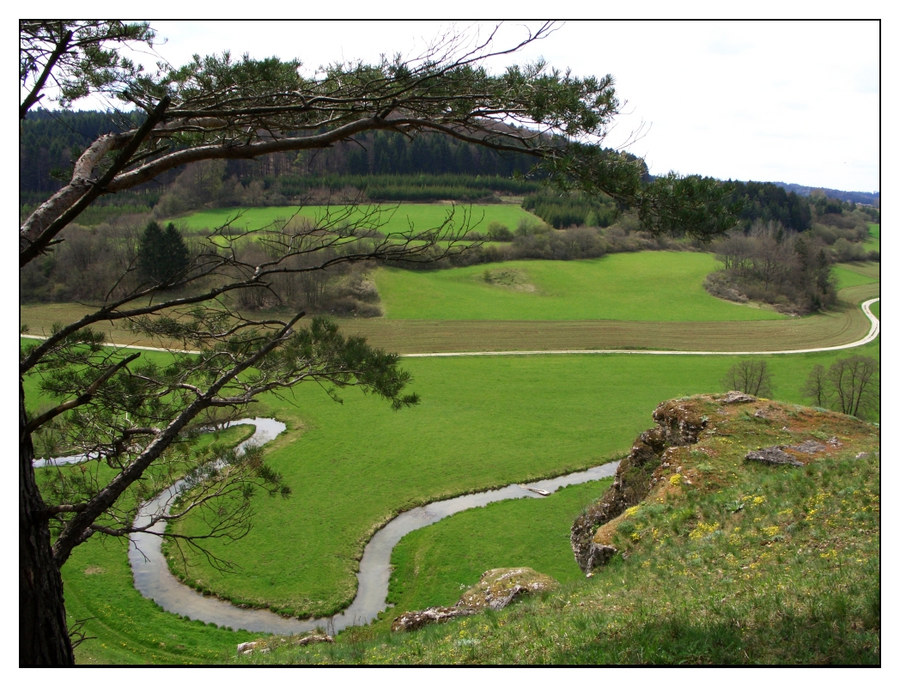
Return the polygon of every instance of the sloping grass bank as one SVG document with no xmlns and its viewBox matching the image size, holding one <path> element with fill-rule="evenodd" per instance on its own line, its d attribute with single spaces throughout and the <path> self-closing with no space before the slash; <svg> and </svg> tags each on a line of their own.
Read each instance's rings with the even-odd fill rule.
<svg viewBox="0 0 900 687">
<path fill-rule="evenodd" d="M 270 664 L 691 665 L 877 665 L 881 663 L 880 620 L 880 468 L 878 428 L 841 415 L 766 401 L 736 406 L 721 413 L 715 405 L 699 399 L 697 411 L 711 419 L 698 444 L 675 449 L 650 496 L 615 521 L 612 538 L 620 554 L 588 580 L 569 583 L 560 591 L 496 612 L 489 612 L 411 633 L 397 634 L 379 626 L 342 633 L 335 644 L 281 649 L 240 659 L 241 663 Z M 744 460 L 748 450 L 776 443 L 799 444 L 812 441 L 826 448 L 804 457 L 805 467 L 762 465 Z M 435 550 L 443 535 L 458 536 L 453 523 L 444 521 L 433 526 L 432 548 L 415 547 L 440 557 L 450 545 Z M 543 501 L 527 501 L 512 528 L 540 519 Z M 414 567 L 426 573 L 435 561 L 427 555 L 416 557 Z M 475 513 L 473 527 L 488 521 Z"/>
<path fill-rule="evenodd" d="M 396 269 L 378 269 L 375 279 L 388 319 L 479 320 L 599 320 L 677 322 L 778 320 L 786 317 L 771 310 L 748 307 L 715 298 L 703 289 L 704 277 L 718 267 L 714 255 L 707 253 L 653 251 L 610 255 L 598 259 L 573 261 L 515 261 L 422 273 Z M 490 277 L 497 272 L 516 276 L 503 279 Z"/>
<path fill-rule="evenodd" d="M 185 576 L 224 597 L 246 605 L 265 605 L 297 615 L 329 615 L 349 603 L 355 592 L 355 565 L 372 533 L 395 513 L 440 498 L 568 472 L 600 464 L 621 455 L 646 423 L 647 410 L 665 399 L 719 389 L 726 371 L 738 358 L 616 356 L 517 357 L 406 360 L 423 400 L 421 406 L 396 413 L 361 394 L 346 393 L 342 405 L 330 404 L 316 387 L 297 388 L 290 404 L 269 400 L 271 410 L 291 427 L 304 426 L 302 437 L 296 432 L 269 453 L 268 461 L 289 482 L 294 494 L 289 500 L 257 498 L 255 528 L 237 543 L 210 542 L 211 552 L 238 565 L 239 575 L 214 571 L 201 555 L 188 555 Z M 829 365 L 840 353 L 769 358 L 776 398 L 803 403 L 802 386 L 814 364 Z M 200 522 L 188 520 L 178 524 L 183 533 L 199 531 Z M 863 352 L 877 355 L 878 344 L 866 346 Z"/>
</svg>

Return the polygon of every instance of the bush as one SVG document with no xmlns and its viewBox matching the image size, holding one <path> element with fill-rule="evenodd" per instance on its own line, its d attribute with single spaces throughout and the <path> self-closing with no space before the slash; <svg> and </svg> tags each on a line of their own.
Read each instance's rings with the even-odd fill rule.
<svg viewBox="0 0 900 687">
<path fill-rule="evenodd" d="M 519 222 L 515 234 L 516 237 L 530 236 L 538 234 L 543 234 L 551 231 L 551 228 L 545 223 L 539 220 L 528 217 L 524 217 Z"/>
<path fill-rule="evenodd" d="M 867 252 L 863 246 L 857 243 L 852 243 L 845 238 L 841 237 L 836 240 L 832 247 L 833 256 L 836 262 L 847 262 L 865 260 L 867 256 Z"/>
<path fill-rule="evenodd" d="M 487 229 L 487 238 L 493 241 L 507 242 L 512 241 L 514 237 L 512 231 L 507 226 L 493 220 L 489 225 Z"/>
<path fill-rule="evenodd" d="M 766 360 L 749 359 L 738 362 L 729 369 L 723 381 L 723 385 L 726 391 L 735 390 L 759 397 L 768 397 L 772 394 L 771 375 Z"/>
</svg>

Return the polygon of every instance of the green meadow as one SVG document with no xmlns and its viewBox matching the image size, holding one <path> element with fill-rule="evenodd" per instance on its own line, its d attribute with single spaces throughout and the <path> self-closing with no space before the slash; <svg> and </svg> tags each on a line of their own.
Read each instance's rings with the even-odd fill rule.
<svg viewBox="0 0 900 687">
<path fill-rule="evenodd" d="M 476 320 L 597 320 L 679 322 L 785 319 L 772 310 L 747 307 L 712 297 L 703 288 L 704 277 L 717 268 L 715 257 L 708 253 L 672 252 L 659 251 L 636 254 L 613 254 L 598 259 L 579 261 L 516 261 L 421 273 L 395 269 L 382 269 L 376 273 L 376 283 L 385 305 L 385 317 L 391 319 Z"/>
<path fill-rule="evenodd" d="M 880 224 L 871 223 L 869 226 L 869 239 L 864 243 L 864 247 L 868 250 L 880 250 L 881 245 L 880 242 Z"/>
<path fill-rule="evenodd" d="M 216 229 L 225 225 L 235 230 L 250 231 L 281 225 L 297 218 L 313 219 L 323 223 L 346 223 L 377 230 L 384 234 L 418 232 L 434 229 L 449 222 L 449 227 L 485 233 L 491 223 L 496 222 L 514 231 L 522 220 L 541 223 L 536 216 L 513 204 L 485 204 L 473 205 L 400 203 L 378 205 L 284 206 L 241 208 L 219 208 L 195 212 L 185 216 L 167 219 L 183 230 L 190 232 Z"/>
<path fill-rule="evenodd" d="M 722 378 L 738 357 L 591 356 L 587 355 L 409 360 L 405 363 L 423 400 L 419 407 L 395 412 L 359 394 L 344 394 L 344 404 L 322 404 L 317 388 L 298 389 L 293 400 L 303 412 L 303 429 L 292 442 L 270 452 L 270 464 L 285 475 L 295 494 L 289 499 L 260 499 L 254 530 L 237 544 L 212 543 L 211 551 L 237 564 L 241 574 L 216 573 L 201 556 L 189 556 L 188 578 L 203 579 L 200 587 L 245 605 L 265 604 L 300 615 L 328 615 L 350 602 L 354 593 L 356 561 L 371 533 L 398 511 L 441 498 L 578 470 L 612 460 L 626 452 L 637 435 L 650 426 L 653 407 L 667 399 L 722 389 Z M 802 386 L 814 364 L 830 365 L 840 353 L 767 357 L 774 381 L 774 399 L 803 403 Z M 180 532 L 199 532 L 203 523 L 180 523 Z M 275 415 L 284 420 L 289 407 L 272 405 Z M 286 551 L 284 540 L 304 543 Z M 867 346 L 866 355 L 877 355 L 877 344 Z"/>
<path fill-rule="evenodd" d="M 233 572 L 217 572 L 201 553 L 172 560 L 172 569 L 196 587 L 248 606 L 266 606 L 294 615 L 329 615 L 346 606 L 354 596 L 356 563 L 369 536 L 397 512 L 437 499 L 568 472 L 614 460 L 627 452 L 636 436 L 651 425 L 652 408 L 666 399 L 722 390 L 722 378 L 738 356 L 585 355 L 406 358 L 402 364 L 413 374 L 412 389 L 423 397 L 419 406 L 397 411 L 352 389 L 341 391 L 342 403 L 334 403 L 318 386 L 302 385 L 283 398 L 265 397 L 253 413 L 282 419 L 289 429 L 267 449 L 267 463 L 283 474 L 293 493 L 288 499 L 258 496 L 252 532 L 238 542 L 211 541 L 211 552 L 233 563 Z M 706 343 L 695 334 L 720 322 L 735 345 L 750 345 L 741 327 L 803 328 L 807 322 L 838 322 L 845 338 L 869 327 L 857 312 L 859 301 L 878 293 L 878 269 L 867 263 L 840 266 L 835 272 L 847 302 L 841 312 L 795 321 L 769 310 L 719 301 L 702 291 L 703 277 L 717 265 L 709 254 L 661 252 L 613 255 L 601 259 L 566 263 L 527 261 L 423 273 L 381 270 L 374 275 L 387 313 L 377 327 L 416 319 L 444 332 L 446 350 L 473 350 L 472 333 L 457 320 L 494 327 L 514 321 L 533 330 L 556 324 L 600 320 L 647 328 L 647 342 L 665 349 L 667 325 L 694 329 L 694 347 Z M 458 515 L 408 536 L 396 550 L 390 600 L 396 605 L 380 623 L 407 609 L 451 602 L 487 568 L 526 564 L 570 583 L 580 578 L 568 544 L 568 527 L 584 506 L 602 493 L 602 483 L 568 488 L 546 499 L 504 503 Z M 77 549 L 63 570 L 70 621 L 84 620 L 90 639 L 77 648 L 80 663 L 226 663 L 246 635 L 189 622 L 161 611 L 131 588 L 123 546 L 99 539 Z M 810 369 L 856 353 L 879 357 L 879 341 L 851 351 L 765 357 L 773 374 L 773 399 L 804 404 L 802 388 Z M 203 523 L 190 518 L 177 524 L 179 533 L 199 533 Z M 519 348 L 531 349 L 533 340 L 522 339 Z M 127 623 L 140 616 L 140 632 Z"/>
<path fill-rule="evenodd" d="M 571 554 L 569 529 L 576 517 L 612 483 L 612 477 L 590 483 L 565 487 L 542 499 L 539 505 L 529 498 L 497 502 L 459 513 L 435 524 L 409 533 L 394 550 L 392 561 L 394 572 L 388 601 L 394 605 L 382 624 L 389 625 L 392 618 L 405 611 L 440 605 L 449 606 L 457 602 L 461 591 L 472 586 L 486 570 L 503 567 L 529 567 L 550 576 L 561 583 L 577 582 L 585 577 Z"/>
<path fill-rule="evenodd" d="M 82 665 L 101 664 L 121 665 L 219 663 L 233 653 L 235 644 L 253 638 L 250 633 L 232 631 L 164 612 L 152 601 L 144 597 L 134 589 L 132 573 L 128 559 L 128 539 L 95 536 L 78 547 L 63 568 L 64 588 L 69 628 L 77 627 L 88 638 L 76 647 L 77 662 Z M 102 463 L 92 462 L 86 464 L 39 469 L 37 476 L 44 489 L 60 474 L 70 472 L 88 476 L 102 485 L 117 473 Z M 241 426 L 221 432 L 203 435 L 192 442 L 192 450 L 197 453 L 214 442 L 231 447 L 252 434 L 251 427 Z M 160 489 L 184 473 L 168 474 L 164 465 L 159 465 L 144 480 L 144 499 L 147 490 Z M 132 505 L 135 499 L 135 490 L 131 490 L 123 497 Z"/>
<path fill-rule="evenodd" d="M 212 551 L 236 565 L 232 573 L 217 573 L 202 556 L 189 556 L 189 576 L 203 588 L 247 605 L 266 605 L 299 614 L 330 614 L 351 600 L 355 590 L 355 563 L 369 535 L 396 512 L 434 499 L 583 468 L 617 458 L 627 451 L 636 436 L 651 425 L 650 412 L 662 400 L 721 388 L 720 380 L 735 358 L 624 356 L 554 356 L 409 360 L 405 363 L 423 400 L 420 406 L 396 412 L 352 390 L 343 394 L 343 405 L 330 401 L 318 388 L 298 388 L 290 402 L 270 402 L 264 410 L 289 423 L 289 432 L 268 453 L 270 465 L 284 474 L 294 493 L 288 499 L 260 497 L 251 534 L 235 543 L 213 542 Z M 408 576 L 392 585 L 393 612 L 450 601 L 486 569 L 510 564 L 514 559 L 569 581 L 579 576 L 567 542 L 569 525 L 585 505 L 602 493 L 602 485 L 580 485 L 543 500 L 498 504 L 459 515 L 415 533 L 402 543 L 394 566 Z M 132 588 L 123 545 L 99 539 L 77 549 L 63 570 L 72 621 L 91 617 L 86 626 L 95 638 L 79 647 L 80 661 L 121 663 L 128 652 L 133 662 L 218 662 L 211 652 L 231 650 L 247 636 L 177 619 L 155 607 Z M 839 354 L 770 357 L 777 399 L 802 402 L 801 384 L 814 364 L 830 364 Z M 559 501 L 568 501 L 534 537 L 514 524 L 544 520 Z M 517 535 L 470 537 L 462 542 L 446 532 L 496 532 L 505 526 Z M 141 609 L 140 633 L 132 626 L 136 611 L 122 609 Z M 178 530 L 186 533 L 200 525 L 188 520 Z M 418 566 L 403 562 L 417 557 L 430 563 Z M 866 347 L 865 354 L 878 355 L 877 344 Z M 448 559 L 433 553 L 448 550 Z"/>
</svg>

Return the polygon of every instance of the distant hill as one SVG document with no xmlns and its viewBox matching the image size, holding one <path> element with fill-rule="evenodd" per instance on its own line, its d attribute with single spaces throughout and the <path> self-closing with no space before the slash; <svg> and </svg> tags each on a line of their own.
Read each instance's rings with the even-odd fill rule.
<svg viewBox="0 0 900 687">
<path fill-rule="evenodd" d="M 873 206 L 874 207 L 880 207 L 880 192 L 874 192 L 844 191 L 824 188 L 804 186 L 792 183 L 778 182 L 772 182 L 777 186 L 781 187 L 788 191 L 804 196 L 809 196 L 815 191 L 821 191 L 828 197 L 843 201 Z"/>
</svg>

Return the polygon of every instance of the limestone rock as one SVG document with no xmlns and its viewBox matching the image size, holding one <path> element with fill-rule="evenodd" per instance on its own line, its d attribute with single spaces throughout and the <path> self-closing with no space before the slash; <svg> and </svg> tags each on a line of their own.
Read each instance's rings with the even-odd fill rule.
<svg viewBox="0 0 900 687">
<path fill-rule="evenodd" d="M 258 648 L 259 648 L 262 642 L 256 641 L 251 641 L 238 644 L 236 650 L 238 655 L 248 655 L 254 652 Z"/>
<path fill-rule="evenodd" d="M 445 622 L 455 618 L 474 614 L 486 608 L 500 610 L 525 594 L 538 593 L 557 587 L 557 582 L 548 576 L 539 573 L 530 568 L 522 568 L 502 568 L 486 571 L 477 584 L 465 592 L 455 606 L 446 607 L 432 607 L 424 610 L 406 612 L 396 618 L 391 625 L 392 631 L 409 631 L 418 629 L 429 624 Z"/>
<path fill-rule="evenodd" d="M 745 456 L 745 460 L 757 461 L 772 464 L 801 466 L 805 464 L 790 453 L 797 453 L 807 455 L 812 455 L 826 451 L 830 448 L 840 447 L 840 441 L 833 437 L 824 444 L 812 439 L 807 439 L 799 444 L 788 446 L 779 445 L 760 449 L 750 452 Z"/>
<path fill-rule="evenodd" d="M 303 646 L 318 643 L 334 643 L 334 639 L 329 635 L 322 632 L 318 632 L 314 631 L 294 638 L 288 642 L 290 644 L 294 646 Z"/>
<path fill-rule="evenodd" d="M 758 399 L 748 394 L 739 391 L 733 390 L 724 395 L 720 400 L 724 403 L 728 404 L 737 403 L 749 403 Z"/>
<path fill-rule="evenodd" d="M 776 465 L 783 465 L 804 466 L 801 462 L 784 451 L 783 447 L 777 446 L 773 446 L 749 452 L 745 455 L 745 460 L 761 462 Z"/>
<path fill-rule="evenodd" d="M 465 592 L 457 605 L 479 610 L 486 607 L 496 610 L 502 609 L 524 594 L 543 592 L 556 587 L 557 583 L 551 577 L 538 573 L 530 568 L 502 568 L 486 571 L 476 585 Z"/>
<path fill-rule="evenodd" d="M 329 635 L 317 630 L 315 630 L 304 634 L 287 638 L 280 637 L 269 639 L 264 639 L 242 643 L 237 645 L 237 655 L 248 655 L 254 653 L 268 653 L 275 646 L 283 646 L 287 645 L 296 646 L 304 646 L 315 643 L 333 643 L 334 639 Z"/>
<path fill-rule="evenodd" d="M 795 451 L 806 454 L 814 454 L 826 450 L 826 445 L 811 439 L 803 442 L 797 445 L 790 447 Z"/>
<path fill-rule="evenodd" d="M 600 500 L 589 507 L 573 524 L 570 534 L 570 541 L 577 563 L 585 573 L 609 562 L 617 550 L 604 542 L 594 542 L 594 534 L 600 526 L 619 516 L 628 508 L 642 501 L 654 485 L 654 473 L 663 464 L 666 451 L 673 446 L 682 446 L 697 443 L 700 433 L 707 427 L 708 419 L 696 411 L 696 404 L 678 400 L 663 402 L 652 412 L 656 427 L 642 433 L 627 456 L 620 461 L 613 483 Z"/>
<path fill-rule="evenodd" d="M 395 632 L 402 631 L 413 631 L 430 624 L 441 623 L 458 617 L 475 614 L 474 609 L 457 606 L 433 607 L 418 611 L 411 611 L 403 613 L 394 620 L 390 629 Z"/>
</svg>

